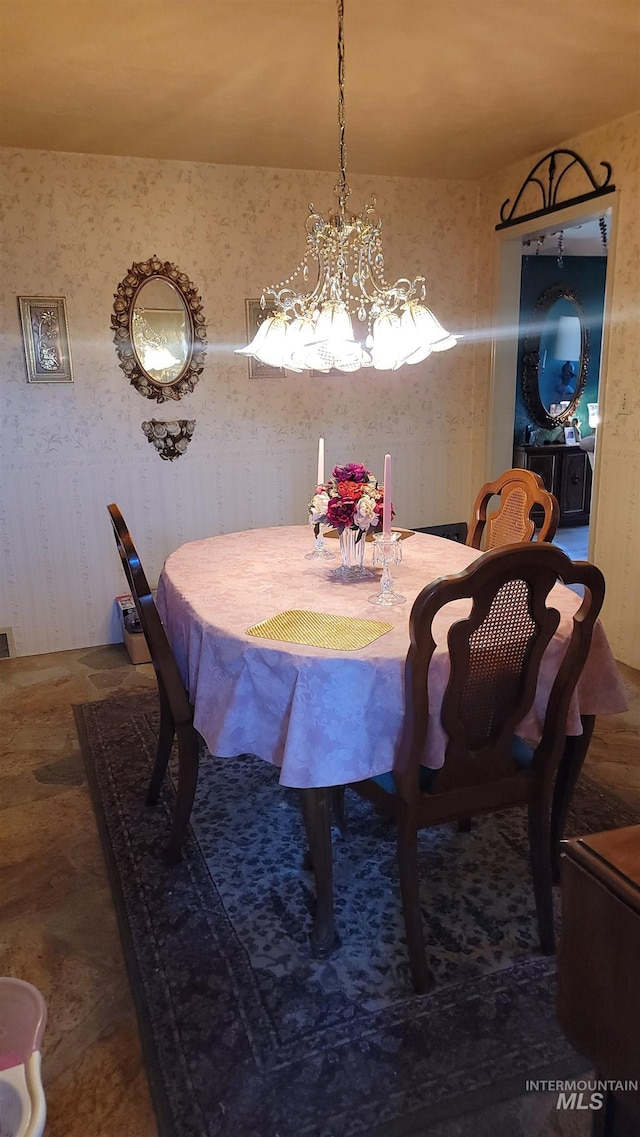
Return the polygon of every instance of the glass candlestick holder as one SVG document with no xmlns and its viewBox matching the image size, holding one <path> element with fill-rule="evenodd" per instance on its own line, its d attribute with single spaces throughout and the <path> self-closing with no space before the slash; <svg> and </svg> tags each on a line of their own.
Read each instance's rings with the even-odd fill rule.
<svg viewBox="0 0 640 1137">
<path fill-rule="evenodd" d="M 400 564 L 402 560 L 402 547 L 399 533 L 392 532 L 387 535 L 381 533 L 374 536 L 373 563 L 374 567 L 382 567 L 382 574 L 379 593 L 368 597 L 370 603 L 382 606 L 388 606 L 404 603 L 407 599 L 393 590 L 393 580 L 390 566 Z"/>
<path fill-rule="evenodd" d="M 335 558 L 336 554 L 327 548 L 323 534 L 323 529 L 328 527 L 320 524 L 314 524 L 315 541 L 315 545 L 313 550 L 305 555 L 305 559 L 328 559 Z"/>
</svg>

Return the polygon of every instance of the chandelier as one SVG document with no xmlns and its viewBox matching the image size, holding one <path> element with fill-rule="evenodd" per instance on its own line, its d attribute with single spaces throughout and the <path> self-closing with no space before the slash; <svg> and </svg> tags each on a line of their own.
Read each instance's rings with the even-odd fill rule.
<svg viewBox="0 0 640 1137">
<path fill-rule="evenodd" d="M 262 363 L 298 372 L 305 370 L 354 372 L 368 365 L 380 370 L 396 370 L 404 364 L 417 364 L 434 352 L 447 350 L 457 344 L 457 337 L 447 332 L 423 302 L 427 291 L 423 275 L 412 280 L 401 278 L 391 285 L 385 280 L 380 221 L 374 197 L 358 215 L 347 210 L 350 191 L 346 178 L 345 114 L 344 107 L 344 0 L 337 0 L 338 22 L 338 83 L 339 181 L 334 190 L 338 206 L 329 212 L 327 220 L 310 204 L 306 227 L 306 255 L 286 279 L 263 290 L 260 303 L 264 310 L 269 299 L 275 311 L 265 316 L 252 342 L 235 353 L 255 358 Z M 359 335 L 354 334 L 354 320 L 360 324 Z"/>
</svg>

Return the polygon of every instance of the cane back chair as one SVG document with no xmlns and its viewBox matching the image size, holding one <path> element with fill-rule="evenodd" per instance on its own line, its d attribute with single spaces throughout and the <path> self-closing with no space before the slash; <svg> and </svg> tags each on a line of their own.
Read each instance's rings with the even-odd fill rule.
<svg viewBox="0 0 640 1137">
<path fill-rule="evenodd" d="M 420 828 L 457 820 L 465 830 L 469 818 L 515 806 L 527 806 L 531 864 L 541 950 L 551 955 L 555 948 L 552 903 L 552 852 L 559 846 L 567 801 L 555 816 L 554 783 L 566 747 L 578 740 L 565 738 L 569 704 L 589 650 L 593 627 L 604 598 L 604 578 L 598 568 L 585 562 L 573 563 L 558 547 L 544 543 L 512 545 L 485 553 L 463 572 L 431 582 L 416 598 L 410 616 L 410 644 L 405 667 L 405 714 L 401 741 L 391 773 L 352 784 L 350 788 L 389 813 L 396 823 L 401 892 L 412 978 L 417 992 L 428 990 L 432 980 L 425 953 L 419 893 L 417 832 Z M 573 619 L 568 645 L 549 694 L 540 743 L 529 746 L 514 733 L 533 705 L 542 657 L 561 620 L 549 594 L 558 581 L 584 585 L 584 597 Z M 451 669 L 439 716 L 447 738 L 442 769 L 435 771 L 422 766 L 429 721 L 428 670 L 435 648 L 433 622 L 444 605 L 456 600 L 471 600 L 471 612 L 449 628 L 448 645 Z M 578 772 L 593 730 L 593 718 L 586 719 Z"/>
<path fill-rule="evenodd" d="M 540 476 L 534 472 L 522 469 L 510 469 L 501 474 L 496 480 L 485 484 L 478 493 L 474 506 L 472 519 L 468 529 L 466 544 L 479 550 L 486 530 L 484 545 L 486 550 L 517 542 L 529 542 L 536 536 L 536 526 L 530 515 L 535 506 L 542 509 L 542 521 L 537 537 L 537 541 L 552 541 L 557 530 L 559 518 L 559 508 L 557 500 L 553 494 L 546 490 Z M 487 508 L 493 496 L 500 496 L 499 509 L 487 519 Z"/>
</svg>

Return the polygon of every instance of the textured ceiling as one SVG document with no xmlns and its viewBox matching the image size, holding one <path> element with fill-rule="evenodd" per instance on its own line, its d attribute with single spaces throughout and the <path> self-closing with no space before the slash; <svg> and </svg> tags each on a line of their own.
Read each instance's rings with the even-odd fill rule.
<svg viewBox="0 0 640 1137">
<path fill-rule="evenodd" d="M 0 0 L 0 145 L 249 165 L 328 170 L 337 169 L 336 84 L 336 8 L 331 0 Z M 640 107 L 640 0 L 345 0 L 347 142 L 349 171 L 437 178 L 476 178 Z"/>
</svg>

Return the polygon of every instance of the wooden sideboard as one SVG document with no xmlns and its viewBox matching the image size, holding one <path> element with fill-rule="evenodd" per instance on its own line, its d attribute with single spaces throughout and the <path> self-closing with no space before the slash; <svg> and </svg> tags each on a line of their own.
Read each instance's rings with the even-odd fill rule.
<svg viewBox="0 0 640 1137">
<path fill-rule="evenodd" d="M 597 1080 L 631 1084 L 640 1082 L 640 825 L 561 842 L 561 880 L 562 922 L 558 956 L 557 1014 L 562 1029 L 573 1046 L 591 1063 Z M 612 1086 L 601 1108 L 593 1117 L 592 1137 L 636 1137 L 640 1132 L 640 1088 Z"/>
<path fill-rule="evenodd" d="M 576 445 L 551 444 L 539 446 L 525 445 L 514 449 L 514 467 L 524 468 L 540 475 L 546 488 L 557 497 L 560 513 L 559 526 L 576 526 L 589 524 L 592 476 L 588 454 Z M 534 510 L 532 519 L 537 520 Z"/>
</svg>

